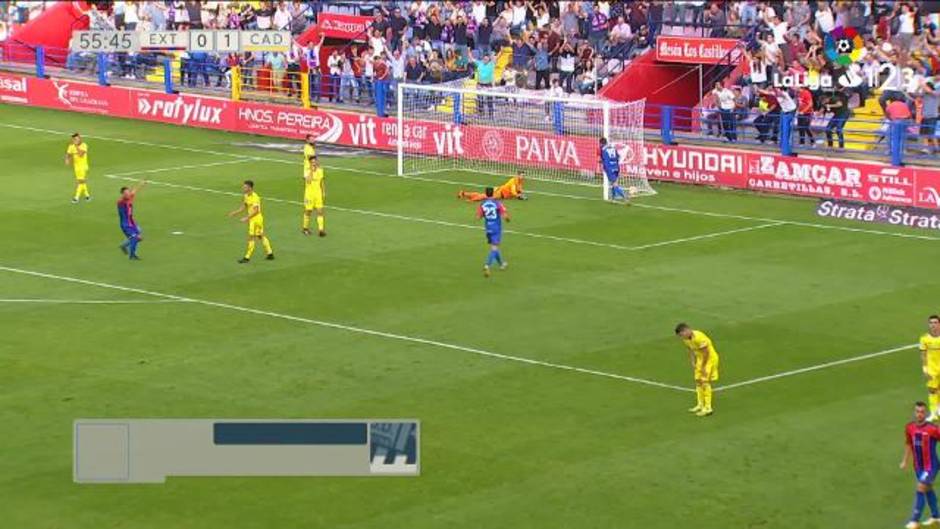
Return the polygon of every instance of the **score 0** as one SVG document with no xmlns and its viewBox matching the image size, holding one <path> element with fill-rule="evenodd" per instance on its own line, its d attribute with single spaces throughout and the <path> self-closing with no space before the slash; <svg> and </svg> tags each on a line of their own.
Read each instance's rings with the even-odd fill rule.
<svg viewBox="0 0 940 529">
<path fill-rule="evenodd" d="M 190 38 L 188 50 L 195 52 L 211 52 L 215 51 L 215 32 L 211 30 L 192 30 L 189 32 Z"/>
</svg>

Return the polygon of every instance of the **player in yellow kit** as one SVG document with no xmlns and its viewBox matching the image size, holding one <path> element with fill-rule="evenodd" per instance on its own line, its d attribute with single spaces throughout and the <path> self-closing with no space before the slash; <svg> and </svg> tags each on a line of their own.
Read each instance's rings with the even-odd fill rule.
<svg viewBox="0 0 940 529">
<path fill-rule="evenodd" d="M 525 176 L 524 170 L 519 170 L 516 176 L 510 178 L 503 184 L 494 189 L 493 198 L 501 200 L 509 200 L 513 199 L 524 200 L 527 198 L 523 191 L 523 187 Z M 484 193 L 459 190 L 457 196 L 458 198 L 473 202 L 477 202 L 485 200 L 488 196 Z"/>
<path fill-rule="evenodd" d="M 323 168 L 319 165 L 312 137 L 308 134 L 307 141 L 304 147 L 304 208 L 302 224 L 302 232 L 306 235 L 311 235 L 310 224 L 312 213 L 316 211 L 319 237 L 326 237 L 325 224 L 325 218 L 323 210 L 326 193 Z"/>
<path fill-rule="evenodd" d="M 919 341 L 922 363 L 922 370 L 927 382 L 930 411 L 928 421 L 936 421 L 940 416 L 940 315 L 931 315 L 928 319 L 928 332 L 921 336 Z"/>
<path fill-rule="evenodd" d="M 267 260 L 274 260 L 273 247 L 264 232 L 264 221 L 260 197 L 254 190 L 254 183 L 250 180 L 245 180 L 242 187 L 243 195 L 242 205 L 237 209 L 229 213 L 229 217 L 244 213 L 246 214 L 239 221 L 248 223 L 248 241 L 246 255 L 237 263 L 248 263 L 255 249 L 257 240 L 261 242 L 265 251 Z"/>
<path fill-rule="evenodd" d="M 79 133 L 74 133 L 71 137 L 71 141 L 67 148 L 65 158 L 65 164 L 72 166 L 75 178 L 75 192 L 71 203 L 78 203 L 80 198 L 84 197 L 86 201 L 92 200 L 87 185 L 87 174 L 89 169 L 88 150 L 88 146 L 83 141 Z"/>
<path fill-rule="evenodd" d="M 713 414 L 712 401 L 712 383 L 719 379 L 719 355 L 711 340 L 704 332 L 693 329 L 685 323 L 679 323 L 675 329 L 676 335 L 681 338 L 684 344 L 688 348 L 693 371 L 693 375 L 696 385 L 697 404 L 690 411 L 701 417 Z"/>
</svg>

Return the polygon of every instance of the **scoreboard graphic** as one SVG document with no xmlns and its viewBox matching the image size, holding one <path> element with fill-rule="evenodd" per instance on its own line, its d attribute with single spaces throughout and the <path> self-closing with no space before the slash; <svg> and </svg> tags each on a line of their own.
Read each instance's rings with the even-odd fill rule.
<svg viewBox="0 0 940 529">
<path fill-rule="evenodd" d="M 78 419 L 73 424 L 73 480 L 78 483 L 164 483 L 167 477 L 200 476 L 241 477 L 254 476 L 419 476 L 419 422 L 415 420 L 385 419 L 372 420 L 263 420 L 207 419 Z"/>
<path fill-rule="evenodd" d="M 69 48 L 74 52 L 97 52 L 116 53 L 159 52 L 179 51 L 228 53 L 257 52 L 287 52 L 293 43 L 291 33 L 287 31 L 194 30 L 188 31 L 117 31 L 92 30 L 74 32 Z"/>
</svg>

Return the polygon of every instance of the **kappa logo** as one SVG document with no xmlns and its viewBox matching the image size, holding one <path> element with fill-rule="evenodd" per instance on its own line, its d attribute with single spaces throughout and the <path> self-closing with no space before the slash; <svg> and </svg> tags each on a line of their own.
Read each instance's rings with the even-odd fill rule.
<svg viewBox="0 0 940 529">
<path fill-rule="evenodd" d="M 194 102 L 186 102 L 183 97 L 178 97 L 171 101 L 163 100 L 151 101 L 142 95 L 137 102 L 137 111 L 140 115 L 171 120 L 183 125 L 191 123 L 221 125 L 224 106 L 212 106 L 197 98 Z"/>
</svg>

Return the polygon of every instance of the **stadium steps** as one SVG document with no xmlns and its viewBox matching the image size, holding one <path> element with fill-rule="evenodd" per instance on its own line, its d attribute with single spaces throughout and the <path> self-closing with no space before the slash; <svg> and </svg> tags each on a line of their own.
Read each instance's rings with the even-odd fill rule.
<svg viewBox="0 0 940 529">
<path fill-rule="evenodd" d="M 164 64 L 161 60 L 154 69 L 146 77 L 146 81 L 156 83 L 164 83 Z M 179 52 L 174 52 L 172 61 L 171 62 L 171 70 L 174 74 L 174 79 L 178 78 L 178 73 L 181 67 L 180 54 Z"/>
<path fill-rule="evenodd" d="M 884 114 L 878 102 L 877 96 L 872 96 L 867 99 L 863 105 L 854 109 L 852 118 L 848 121 L 845 128 L 846 150 L 867 151 L 876 150 L 877 146 L 872 144 L 880 135 Z"/>
</svg>

